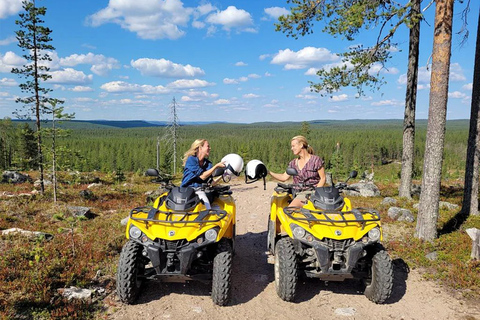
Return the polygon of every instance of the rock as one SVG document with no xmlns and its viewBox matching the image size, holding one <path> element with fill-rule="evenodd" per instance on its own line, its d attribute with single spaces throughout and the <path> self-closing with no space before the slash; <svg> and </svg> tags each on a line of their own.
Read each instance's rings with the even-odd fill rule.
<svg viewBox="0 0 480 320">
<path fill-rule="evenodd" d="M 101 186 L 103 185 L 100 183 L 93 183 L 87 186 L 88 190 L 89 189 Z"/>
<path fill-rule="evenodd" d="M 79 191 L 81 192 L 79 193 L 81 197 L 87 200 L 91 200 L 95 199 L 95 197 L 92 191 L 90 190 L 81 190 L 83 191 Z"/>
<path fill-rule="evenodd" d="M 122 219 L 120 223 L 121 223 L 122 226 L 126 226 L 128 222 L 129 218 L 130 217 L 125 217 L 127 218 Z"/>
<path fill-rule="evenodd" d="M 382 200 L 381 205 L 395 205 L 397 202 L 397 200 L 393 198 L 389 197 L 386 197 Z"/>
<path fill-rule="evenodd" d="M 459 205 L 453 204 L 448 202 L 440 201 L 439 202 L 439 209 L 443 209 L 452 210 L 457 210 L 460 208 Z M 417 211 L 419 207 L 419 203 L 417 203 L 413 205 L 414 210 L 415 208 Z"/>
<path fill-rule="evenodd" d="M 348 196 L 354 196 L 373 197 L 380 196 L 380 192 L 377 186 L 372 182 L 360 182 L 358 183 L 352 184 L 347 187 L 347 188 L 343 190 L 344 194 Z"/>
<path fill-rule="evenodd" d="M 419 196 L 421 192 L 421 187 L 420 185 L 412 184 L 411 189 L 411 193 L 412 197 L 415 196 Z"/>
<path fill-rule="evenodd" d="M 51 186 L 53 183 L 51 181 L 47 180 L 44 179 L 43 181 L 44 187 Z M 36 188 L 40 188 L 41 184 L 41 181 L 40 180 L 36 180 L 34 183 L 34 187 Z"/>
<path fill-rule="evenodd" d="M 433 261 L 437 260 L 438 256 L 438 254 L 436 251 L 434 252 L 429 253 L 425 256 L 428 260 Z"/>
<path fill-rule="evenodd" d="M 444 208 L 450 210 L 457 210 L 459 209 L 459 205 L 450 203 L 448 202 L 440 201 L 439 204 L 439 208 Z"/>
<path fill-rule="evenodd" d="M 349 308 L 338 308 L 335 310 L 335 314 L 342 316 L 354 316 L 356 312 L 356 309 L 352 307 L 347 307 Z"/>
<path fill-rule="evenodd" d="M 11 229 L 2 230 L 1 233 L 2 235 L 15 234 L 19 234 L 23 236 L 32 237 L 43 237 L 47 240 L 49 240 L 53 239 L 53 235 L 47 233 L 36 231 L 31 231 L 25 230 L 18 228 L 9 228 Z"/>
<path fill-rule="evenodd" d="M 76 299 L 85 300 L 90 299 L 92 295 L 92 291 L 91 290 L 78 288 L 72 286 L 69 288 L 61 288 L 56 290 L 61 294 L 61 295 L 69 300 Z"/>
<path fill-rule="evenodd" d="M 390 218 L 394 220 L 401 221 L 414 222 L 415 220 L 414 216 L 413 215 L 410 210 L 402 208 L 396 207 L 390 207 L 387 213 Z"/>
<path fill-rule="evenodd" d="M 69 213 L 76 217 L 80 217 L 82 216 L 89 219 L 92 218 L 93 218 L 93 214 L 91 213 L 90 208 L 86 207 L 78 206 L 67 206 L 67 209 Z"/>
<path fill-rule="evenodd" d="M 33 180 L 27 175 L 25 175 L 17 172 L 11 171 L 4 171 L 2 175 L 2 180 L 1 182 L 7 183 L 11 183 L 15 184 L 20 183 L 30 182 Z"/>
</svg>

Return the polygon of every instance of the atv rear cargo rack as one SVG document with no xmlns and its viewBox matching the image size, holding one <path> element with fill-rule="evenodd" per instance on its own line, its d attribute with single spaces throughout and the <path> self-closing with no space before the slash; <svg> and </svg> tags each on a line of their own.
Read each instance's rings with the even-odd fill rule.
<svg viewBox="0 0 480 320">
<path fill-rule="evenodd" d="M 196 212 L 180 211 L 166 211 L 160 210 L 156 208 L 148 206 L 144 206 L 135 208 L 130 211 L 130 219 L 136 221 L 162 223 L 176 224 L 179 223 L 186 224 L 203 223 L 207 223 L 217 222 L 221 220 L 227 216 L 227 212 L 225 210 L 213 209 L 200 211 Z M 160 220 L 154 218 L 157 213 L 161 213 L 166 214 L 167 220 Z M 168 220 L 169 217 L 173 217 L 175 215 L 184 215 L 180 220 Z M 145 213 L 148 214 L 147 218 L 142 218 L 133 216 L 141 213 Z M 192 215 L 198 215 L 194 220 L 184 220 L 187 216 Z M 213 220 L 207 219 L 206 218 L 212 215 L 217 215 L 218 218 Z"/>
<path fill-rule="evenodd" d="M 316 222 L 344 223 L 359 222 L 369 222 L 380 221 L 380 216 L 378 211 L 373 209 L 365 208 L 355 208 L 350 211 L 328 210 L 311 210 L 303 208 L 297 207 L 285 207 L 283 210 L 285 214 L 293 220 L 299 221 Z M 332 219 L 327 215 L 331 215 L 334 214 L 341 216 L 341 220 L 336 220 Z M 356 219 L 349 219 L 344 216 L 348 214 L 353 214 Z M 373 218 L 364 219 L 364 214 L 369 214 L 373 215 Z M 300 213 L 306 218 L 299 217 L 295 217 L 293 214 L 295 213 Z M 317 214 L 322 216 L 324 218 L 317 217 L 312 214 Z"/>
</svg>

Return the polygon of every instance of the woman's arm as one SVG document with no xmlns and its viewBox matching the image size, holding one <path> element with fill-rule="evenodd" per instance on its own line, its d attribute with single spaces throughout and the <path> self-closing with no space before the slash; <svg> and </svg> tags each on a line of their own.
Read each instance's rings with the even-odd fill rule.
<svg viewBox="0 0 480 320">
<path fill-rule="evenodd" d="M 323 187 L 325 185 L 326 181 L 326 176 L 324 167 L 322 166 L 318 171 L 318 172 L 320 179 L 319 184 L 318 182 L 317 187 Z"/>
<path fill-rule="evenodd" d="M 283 182 L 287 181 L 290 177 L 290 175 L 289 175 L 285 172 L 282 174 L 276 173 L 269 171 L 269 173 L 273 178 L 282 182 Z"/>
<path fill-rule="evenodd" d="M 209 177 L 211 176 L 215 169 L 217 169 L 219 167 L 225 167 L 225 166 L 224 162 L 219 162 L 209 169 L 203 172 L 199 177 L 200 179 L 205 180 Z"/>
</svg>

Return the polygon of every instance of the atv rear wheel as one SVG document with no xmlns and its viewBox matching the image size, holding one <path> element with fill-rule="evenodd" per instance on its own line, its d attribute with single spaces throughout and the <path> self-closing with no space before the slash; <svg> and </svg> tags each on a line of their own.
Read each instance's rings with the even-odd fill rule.
<svg viewBox="0 0 480 320">
<path fill-rule="evenodd" d="M 217 253 L 215 257 L 213 262 L 212 291 L 211 296 L 214 303 L 220 306 L 224 306 L 230 301 L 231 293 L 231 281 L 232 259 L 233 252 L 231 244 L 227 240 L 223 240 L 218 243 Z"/>
<path fill-rule="evenodd" d="M 392 291 L 393 283 L 393 271 L 392 262 L 390 257 L 384 250 L 380 250 L 373 255 L 370 276 L 366 281 L 366 287 L 364 293 L 366 297 L 370 300 L 375 303 L 380 304 L 384 302 L 390 297 Z"/>
<path fill-rule="evenodd" d="M 129 304 L 131 304 L 138 298 L 143 281 L 142 277 L 145 271 L 145 264 L 143 263 L 142 248 L 140 244 L 133 241 L 128 241 L 122 249 L 120 256 L 117 275 L 117 294 L 122 302 Z"/>
<path fill-rule="evenodd" d="M 295 297 L 298 278 L 297 259 L 293 244 L 290 238 L 282 238 L 275 244 L 275 259 L 274 263 L 275 285 L 278 296 L 285 301 L 293 301 Z"/>
</svg>

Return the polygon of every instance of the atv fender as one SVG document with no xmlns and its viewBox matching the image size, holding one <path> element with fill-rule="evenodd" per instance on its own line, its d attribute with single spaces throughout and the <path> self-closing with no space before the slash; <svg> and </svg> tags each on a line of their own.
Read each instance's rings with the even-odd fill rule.
<svg viewBox="0 0 480 320">
<path fill-rule="evenodd" d="M 267 249 L 272 255 L 274 254 L 275 240 L 276 235 L 275 224 L 276 224 L 275 221 L 273 221 L 269 219 L 268 221 L 268 225 L 267 244 Z"/>
</svg>

